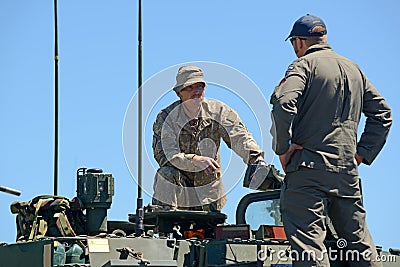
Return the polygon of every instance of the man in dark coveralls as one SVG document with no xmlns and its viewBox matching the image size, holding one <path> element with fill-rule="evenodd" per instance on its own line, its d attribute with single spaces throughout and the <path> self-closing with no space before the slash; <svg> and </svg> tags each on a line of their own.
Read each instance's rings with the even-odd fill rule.
<svg viewBox="0 0 400 267">
<path fill-rule="evenodd" d="M 382 266 L 377 260 L 377 252 L 365 221 L 366 212 L 362 205 L 358 173 L 358 165 L 362 163 L 370 165 L 376 157 L 385 143 L 392 122 L 391 111 L 384 99 L 356 64 L 348 59 L 334 52 L 327 42 L 327 29 L 323 20 L 315 16 L 307 14 L 296 21 L 288 37 L 298 58 L 288 68 L 284 77 L 276 87 L 271 97 L 273 125 L 271 129 L 274 151 L 278 155 L 286 175 L 281 194 L 281 210 L 286 234 L 294 252 L 294 266 L 329 266 L 327 250 L 323 243 L 326 235 L 326 214 L 330 217 L 339 237 L 347 242 L 346 249 L 359 252 L 359 258 L 349 262 L 351 266 Z M 357 143 L 357 131 L 361 113 L 367 117 L 363 133 Z"/>
</svg>

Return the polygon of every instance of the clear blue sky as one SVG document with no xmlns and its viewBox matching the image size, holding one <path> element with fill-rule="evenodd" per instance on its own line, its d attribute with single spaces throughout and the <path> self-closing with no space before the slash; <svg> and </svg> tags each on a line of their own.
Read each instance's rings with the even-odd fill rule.
<svg viewBox="0 0 400 267">
<path fill-rule="evenodd" d="M 398 207 L 400 182 L 397 174 L 399 143 L 396 138 L 400 131 L 397 121 L 400 95 L 397 82 L 399 56 L 398 52 L 400 23 L 395 14 L 400 6 L 398 0 L 376 1 L 266 1 L 262 0 L 248 1 L 167 1 L 145 0 L 143 4 L 143 41 L 144 81 L 164 70 L 171 73 L 163 86 L 166 91 L 172 87 L 177 66 L 185 62 L 203 61 L 226 65 L 247 76 L 260 90 L 267 101 L 277 82 L 282 78 L 287 67 L 295 58 L 290 43 L 284 41 L 296 19 L 308 12 L 324 18 L 328 28 L 328 41 L 336 51 L 358 63 L 369 78 L 387 100 L 393 111 L 394 124 L 386 145 L 372 166 L 360 167 L 368 224 L 377 245 L 400 248 L 400 236 Z M 93 1 L 59 0 L 59 39 L 60 119 L 59 194 L 71 198 L 75 195 L 76 170 L 80 167 L 98 167 L 114 175 L 116 193 L 108 218 L 114 220 L 126 220 L 136 207 L 136 170 L 130 173 L 125 160 L 122 142 L 124 118 L 130 102 L 137 90 L 137 2 L 125 0 L 108 1 L 102 0 Z M 53 193 L 53 137 L 54 70 L 53 51 L 54 47 L 53 0 L 31 1 L 0 1 L 0 58 L 1 62 L 0 81 L 0 124 L 2 128 L 0 142 L 0 185 L 12 187 L 22 191 L 20 198 L 0 192 L 0 241 L 11 242 L 15 239 L 15 216 L 10 213 L 9 206 L 12 201 L 27 201 L 37 195 Z M 269 135 L 267 127 L 262 124 L 260 135 L 256 119 L 241 101 L 237 101 L 226 92 L 215 90 L 210 86 L 206 91 L 206 96 L 220 99 L 235 107 L 248 127 L 267 151 L 271 145 L 258 139 Z M 158 110 L 176 98 L 171 92 L 154 102 L 143 100 L 150 108 L 145 117 L 145 158 L 151 161 L 151 125 Z M 235 205 L 247 191 L 241 188 L 241 181 L 228 194 L 229 201 L 223 211 L 230 217 L 229 222 L 234 222 Z M 155 169 L 147 168 L 143 179 L 151 184 Z M 267 108 L 261 119 L 270 117 Z M 252 99 L 246 101 L 252 110 Z M 151 200 L 145 193 L 145 204 Z M 246 167 L 241 162 L 240 173 Z M 241 179 L 224 176 L 224 179 Z"/>
</svg>

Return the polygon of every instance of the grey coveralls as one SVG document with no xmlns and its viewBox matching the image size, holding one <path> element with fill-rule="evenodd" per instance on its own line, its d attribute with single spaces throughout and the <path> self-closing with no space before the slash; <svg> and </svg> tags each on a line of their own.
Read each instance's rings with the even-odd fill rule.
<svg viewBox="0 0 400 267">
<path fill-rule="evenodd" d="M 369 250 L 371 260 L 361 258 L 352 262 L 350 266 L 382 266 L 375 261 L 376 250 L 365 222 L 365 211 L 362 205 L 358 174 L 357 163 L 354 156 L 356 152 L 364 157 L 363 163 L 370 165 L 381 150 L 385 142 L 392 122 L 391 111 L 383 98 L 355 63 L 346 58 L 335 53 L 328 44 L 318 44 L 310 47 L 304 56 L 295 61 L 288 67 L 285 77 L 275 89 L 271 97 L 273 125 L 270 132 L 273 136 L 273 148 L 277 155 L 285 154 L 292 142 L 301 145 L 304 149 L 295 151 L 287 167 L 285 182 L 281 195 L 281 209 L 285 230 L 293 248 L 300 256 L 294 266 L 329 266 L 326 248 L 323 243 L 326 233 L 326 219 L 327 212 L 339 236 L 346 241 L 348 250 L 356 250 L 360 253 Z M 366 123 L 360 139 L 357 144 L 357 130 L 362 112 L 366 117 Z M 301 256 L 304 251 L 315 255 L 314 259 Z"/>
<path fill-rule="evenodd" d="M 153 190 L 154 188 L 153 204 L 168 205 L 176 208 L 201 210 L 207 209 L 211 203 L 215 209 L 220 210 L 226 202 L 225 192 L 222 181 L 222 171 L 220 167 L 212 174 L 206 175 L 204 171 L 199 169 L 192 164 L 192 156 L 197 155 L 205 156 L 215 159 L 221 166 L 219 150 L 221 139 L 234 151 L 241 157 L 246 164 L 254 164 L 263 159 L 263 152 L 259 147 L 252 135 L 243 124 L 236 111 L 220 101 L 205 99 L 202 103 L 201 111 L 197 120 L 189 120 L 185 113 L 179 100 L 160 111 L 153 126 L 153 149 L 154 157 L 160 166 L 155 176 Z"/>
</svg>

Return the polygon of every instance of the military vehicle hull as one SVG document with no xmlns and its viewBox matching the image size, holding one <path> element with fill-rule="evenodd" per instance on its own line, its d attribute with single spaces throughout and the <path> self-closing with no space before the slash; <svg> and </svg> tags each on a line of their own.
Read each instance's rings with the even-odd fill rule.
<svg viewBox="0 0 400 267">
<path fill-rule="evenodd" d="M 161 211 L 147 208 L 144 217 L 145 234 L 139 237 L 135 236 L 135 214 L 129 216 L 129 221 L 125 222 L 107 221 L 107 233 L 101 233 L 95 236 L 83 235 L 71 237 L 46 237 L 37 240 L 10 244 L 3 244 L 0 248 L 1 266 L 13 267 L 30 266 L 46 267 L 57 266 L 79 266 L 102 267 L 137 266 L 196 266 L 200 267 L 213 266 L 260 266 L 277 267 L 292 266 L 290 246 L 284 235 L 279 231 L 282 227 L 276 214 L 279 209 L 276 205 L 279 201 L 279 190 L 268 190 L 270 191 L 249 194 L 244 197 L 237 207 L 236 224 L 230 225 L 225 224 L 226 215 L 219 212 L 193 211 Z M 262 204 L 264 208 L 266 202 L 270 208 L 266 210 L 275 223 L 267 225 L 262 223 L 256 230 L 257 226 L 249 225 L 251 206 Z M 335 240 L 327 240 L 327 247 L 334 249 L 336 258 L 331 258 L 331 266 L 349 266 L 345 252 L 337 249 Z M 380 251 L 383 266 L 388 267 L 400 266 L 400 257 L 397 250 L 392 248 L 391 252 Z M 265 214 L 257 214 L 259 218 Z"/>
</svg>

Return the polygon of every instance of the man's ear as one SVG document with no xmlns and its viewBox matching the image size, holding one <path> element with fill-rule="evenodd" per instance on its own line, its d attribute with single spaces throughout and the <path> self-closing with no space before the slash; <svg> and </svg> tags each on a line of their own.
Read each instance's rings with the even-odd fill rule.
<svg viewBox="0 0 400 267">
<path fill-rule="evenodd" d="M 305 41 L 306 42 L 307 41 L 303 40 L 300 39 L 300 47 L 301 49 L 305 47 L 306 45 Z"/>
<path fill-rule="evenodd" d="M 180 98 L 181 98 L 180 91 L 176 92 L 176 95 Z"/>
</svg>

